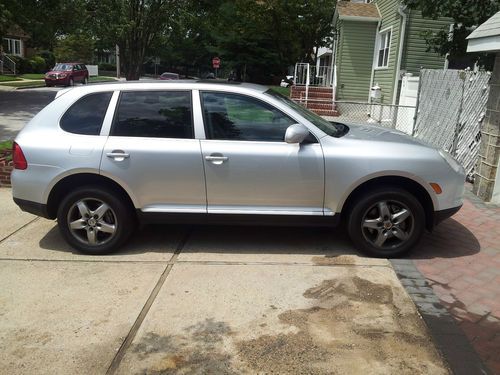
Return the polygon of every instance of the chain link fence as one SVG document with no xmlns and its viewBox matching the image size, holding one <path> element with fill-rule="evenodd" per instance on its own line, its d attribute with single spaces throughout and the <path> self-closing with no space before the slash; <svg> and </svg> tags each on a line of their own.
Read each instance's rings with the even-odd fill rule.
<svg viewBox="0 0 500 375">
<path fill-rule="evenodd" d="M 440 70 L 422 69 L 420 75 L 420 82 L 418 98 L 418 110 L 414 134 L 417 138 L 421 139 L 434 146 L 450 152 L 464 167 L 469 177 L 473 177 L 478 158 L 481 135 L 480 131 L 482 122 L 485 116 L 487 99 L 489 94 L 489 81 L 491 74 L 487 72 L 475 72 L 467 70 Z"/>
<path fill-rule="evenodd" d="M 333 119 L 340 122 L 352 122 L 373 124 L 399 130 L 403 132 L 411 135 L 413 132 L 414 119 L 416 108 L 412 106 L 406 106 L 385 104 L 356 102 L 348 101 L 335 101 L 335 107 L 338 112 L 338 116 Z"/>
</svg>

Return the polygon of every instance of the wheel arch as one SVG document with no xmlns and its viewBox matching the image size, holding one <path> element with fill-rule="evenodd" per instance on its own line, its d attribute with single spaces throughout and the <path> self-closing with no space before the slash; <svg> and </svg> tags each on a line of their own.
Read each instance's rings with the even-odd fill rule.
<svg viewBox="0 0 500 375">
<path fill-rule="evenodd" d="M 94 173 L 83 172 L 85 173 L 77 173 L 66 176 L 59 180 L 51 189 L 47 201 L 47 211 L 49 218 L 53 219 L 56 218 L 59 204 L 65 195 L 75 186 L 94 185 L 99 185 L 107 188 L 119 194 L 124 198 L 131 208 L 135 207 L 134 202 L 130 195 L 120 184 L 108 177 L 107 177 Z"/>
<path fill-rule="evenodd" d="M 436 203 L 428 190 L 420 183 L 409 177 L 396 175 L 389 175 L 370 178 L 359 183 L 358 183 L 342 203 L 341 207 L 341 218 L 345 220 L 357 198 L 365 193 L 365 192 L 381 186 L 392 186 L 401 188 L 413 194 L 421 203 L 425 212 L 426 223 L 425 228 L 431 231 L 434 225 L 434 210 Z"/>
</svg>

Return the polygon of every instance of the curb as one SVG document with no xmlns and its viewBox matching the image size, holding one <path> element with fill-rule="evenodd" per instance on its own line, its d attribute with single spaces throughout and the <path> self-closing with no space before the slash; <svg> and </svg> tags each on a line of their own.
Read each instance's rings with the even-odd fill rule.
<svg viewBox="0 0 500 375">
<path fill-rule="evenodd" d="M 418 270 L 411 259 L 389 259 L 398 277 L 405 289 L 415 304 L 429 331 L 434 343 L 451 370 L 452 374 L 459 375 L 483 374 L 487 375 L 491 374 L 479 356 L 474 349 L 461 329 L 445 307 L 441 305 L 439 298 L 435 295 L 431 286 L 426 279 Z"/>
</svg>

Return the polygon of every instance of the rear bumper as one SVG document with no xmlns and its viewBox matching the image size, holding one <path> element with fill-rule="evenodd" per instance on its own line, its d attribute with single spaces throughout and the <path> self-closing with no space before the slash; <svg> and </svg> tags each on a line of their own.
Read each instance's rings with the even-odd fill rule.
<svg viewBox="0 0 500 375">
<path fill-rule="evenodd" d="M 443 221 L 444 220 L 452 216 L 456 213 L 461 209 L 462 205 L 459 205 L 459 206 L 443 210 L 437 211 L 434 212 L 434 223 L 432 224 L 436 225 Z"/>
<path fill-rule="evenodd" d="M 21 210 L 35 215 L 50 219 L 47 208 L 47 205 L 39 203 L 21 199 L 17 198 L 13 198 L 14 202 L 21 208 Z"/>
</svg>

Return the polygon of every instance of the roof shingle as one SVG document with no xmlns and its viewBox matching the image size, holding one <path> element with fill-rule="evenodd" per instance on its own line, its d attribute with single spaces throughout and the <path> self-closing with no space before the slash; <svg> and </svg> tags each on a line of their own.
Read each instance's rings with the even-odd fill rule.
<svg viewBox="0 0 500 375">
<path fill-rule="evenodd" d="M 500 36 L 500 12 L 498 12 L 477 28 L 466 38 L 469 39 L 474 39 L 486 37 L 496 36 Z"/>
<path fill-rule="evenodd" d="M 375 19 L 380 19 L 381 17 L 379 12 L 375 4 L 371 3 L 366 4 L 362 3 L 354 3 L 347 1 L 339 1 L 337 4 L 337 10 L 340 19 L 345 18 L 355 17 Z"/>
</svg>

